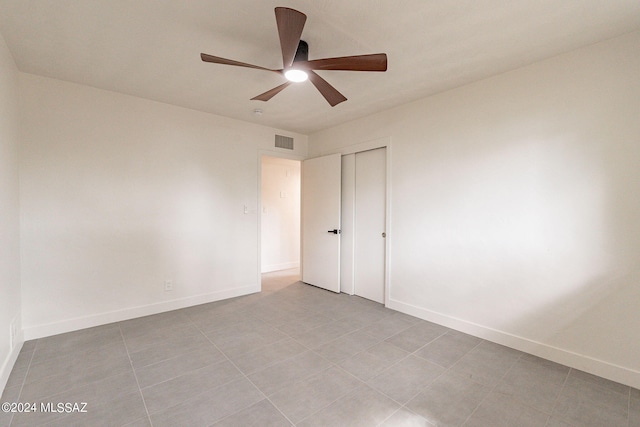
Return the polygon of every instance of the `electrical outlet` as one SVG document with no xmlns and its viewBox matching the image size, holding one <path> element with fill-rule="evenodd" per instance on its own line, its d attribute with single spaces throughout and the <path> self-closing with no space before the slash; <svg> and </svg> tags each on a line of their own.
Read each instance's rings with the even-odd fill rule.
<svg viewBox="0 0 640 427">
<path fill-rule="evenodd" d="M 164 283 L 164 291 L 167 292 L 172 291 L 173 289 L 173 280 L 171 279 L 166 279 Z"/>
<path fill-rule="evenodd" d="M 11 349 L 12 351 L 16 344 L 17 332 L 17 323 L 15 318 L 11 321 L 10 326 L 10 351 Z"/>
</svg>

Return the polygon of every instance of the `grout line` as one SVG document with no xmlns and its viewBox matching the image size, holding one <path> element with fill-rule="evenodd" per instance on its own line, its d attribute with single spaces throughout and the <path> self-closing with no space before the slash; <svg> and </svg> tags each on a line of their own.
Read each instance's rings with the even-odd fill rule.
<svg viewBox="0 0 640 427">
<path fill-rule="evenodd" d="M 500 378 L 490 390 L 480 401 L 476 406 L 469 416 L 465 420 L 462 425 L 463 426 L 471 419 L 478 409 L 494 391 L 495 391 L 502 381 L 521 359 L 523 354 L 521 353 L 518 357 L 512 364 L 509 368 Z M 489 341 L 483 340 L 477 345 L 479 346 L 482 342 Z"/>
<path fill-rule="evenodd" d="M 376 425 L 377 427 L 382 425 L 388 420 L 398 413 L 403 409 L 405 409 L 406 408 L 402 405 L 392 413 L 386 418 Z"/>
<path fill-rule="evenodd" d="M 400 405 L 402 406 L 399 408 L 391 414 L 386 418 L 376 425 L 377 427 L 381 426 L 395 415 L 403 411 L 409 412 L 409 413 L 419 417 L 427 423 L 427 424 L 422 427 L 437 427 L 436 425 L 432 423 L 421 415 L 417 414 L 413 411 L 408 408 L 404 405 Z"/>
<path fill-rule="evenodd" d="M 148 368 L 177 359 L 201 351 L 200 349 L 191 351 L 165 359 L 146 365 L 138 367 L 140 369 L 144 369 Z M 170 377 L 158 382 L 145 386 L 145 388 L 153 387 L 167 382 L 175 379 L 183 375 L 184 374 L 179 374 L 175 376 Z M 218 363 L 223 363 L 222 362 L 217 362 L 198 368 L 192 369 L 186 372 L 187 373 L 195 371 L 204 368 L 204 367 L 214 365 Z"/>
<path fill-rule="evenodd" d="M 435 363 L 414 354 L 430 343 L 445 335 L 449 330 L 445 330 L 444 332 L 418 348 L 411 353 L 399 347 L 395 346 L 399 349 L 407 352 L 407 354 L 378 373 L 370 379 L 378 377 L 412 355 L 427 362 L 443 368 L 443 372 L 436 376 L 427 386 L 423 387 L 413 396 L 406 402 L 409 402 L 421 393 L 432 383 L 445 373 L 447 369 Z M 390 415 L 387 419 L 397 412 L 402 408 L 406 409 L 405 405 L 383 392 L 373 387 L 366 381 L 362 380 L 349 372 L 345 370 L 348 374 L 352 376 L 362 383 L 361 385 L 368 387 L 379 393 L 399 405 L 399 408 Z M 375 337 L 379 341 L 346 358 L 352 357 L 365 352 L 369 349 L 381 343 L 386 343 L 386 340 L 407 330 L 417 325 L 414 323 L 391 335 L 383 339 L 379 339 Z M 318 410 L 308 415 L 305 419 L 319 412 L 340 399 L 338 398 L 329 404 Z M 368 326 L 364 326 L 349 333 L 354 333 L 358 331 L 362 331 Z M 323 345 L 325 345 L 349 334 L 345 334 Z M 332 362 L 333 365 L 343 370 L 338 363 Z M 349 318 L 351 316 L 347 316 L 341 319 Z M 376 322 L 384 319 L 377 319 Z M 391 342 L 387 344 L 393 345 Z M 348 394 L 354 390 L 351 390 Z"/>
<path fill-rule="evenodd" d="M 311 352 L 328 361 L 330 365 L 324 369 L 306 376 L 293 384 L 297 384 L 314 376 L 325 372 L 334 367 L 343 371 L 360 383 L 355 387 L 344 394 L 339 396 L 321 408 L 306 416 L 305 419 L 322 410 L 323 410 L 362 385 L 370 387 L 367 383 L 361 380 L 342 368 L 337 363 L 325 358 L 314 350 L 298 340 L 286 332 L 281 330 L 275 326 L 269 325 L 271 327 L 281 332 L 289 338 L 308 350 L 292 356 L 270 365 L 264 368 L 265 369 L 291 359 L 301 354 Z M 252 381 L 248 377 L 231 359 L 225 352 L 221 349 L 194 323 L 194 325 L 209 341 L 216 348 L 224 355 L 227 359 L 264 397 L 283 417 L 293 425 L 295 425 L 291 419 L 285 415 L 262 390 Z M 323 345 L 328 344 L 351 333 L 355 332 L 364 328 L 364 326 L 353 331 L 339 336 Z M 245 409 L 244 408 L 223 418 L 227 418 Z M 339 323 L 338 319 L 333 322 L 329 322 L 329 324 L 336 322 Z M 318 328 L 324 326 L 319 324 Z M 314 311 L 315 313 L 322 314 L 322 313 Z M 379 341 L 373 345 L 378 345 Z M 365 351 L 366 349 L 360 350 Z M 311 328 L 311 330 L 316 328 Z"/>
<path fill-rule="evenodd" d="M 410 402 L 414 399 L 425 390 L 430 387 L 433 382 L 434 382 L 446 373 L 448 369 L 445 369 L 439 365 L 418 356 L 413 353 L 409 353 L 403 357 L 389 366 L 373 377 L 366 381 L 363 381 L 365 385 L 369 387 L 396 403 L 401 407 L 394 413 L 403 408 L 410 410 L 405 405 Z M 384 392 L 374 387 L 367 382 L 378 377 L 388 371 L 392 368 L 408 358 L 412 355 L 418 357 L 418 358 L 442 368 L 443 368 L 443 372 L 434 377 L 432 381 L 429 382 L 429 384 L 422 387 L 413 395 L 409 398 L 405 404 L 398 401 L 391 396 Z M 390 417 L 393 415 L 392 413 Z"/>
<path fill-rule="evenodd" d="M 486 340 L 480 339 L 478 343 L 470 349 L 462 356 L 455 361 L 452 365 L 447 368 L 447 372 L 448 371 L 455 367 L 464 357 L 477 348 Z"/>
<path fill-rule="evenodd" d="M 189 319 L 191 322 L 210 343 L 236 368 L 241 375 L 255 387 L 274 408 L 288 421 L 293 425 L 294 424 L 269 398 L 254 382 L 250 380 L 246 374 L 234 363 L 228 355 L 211 340 L 193 320 L 189 316 Z M 219 420 L 215 421 L 215 423 L 232 416 L 260 402 L 256 402 L 252 404 L 224 417 Z"/>
<path fill-rule="evenodd" d="M 550 421 L 560 397 L 564 391 L 566 385 L 573 369 L 574 368 L 569 368 L 566 375 L 562 385 L 559 391 L 554 400 L 553 405 L 550 412 L 551 412 L 549 419 L 547 423 L 547 425 Z M 562 420 L 564 422 L 568 424 L 570 424 L 566 421 Z"/>
<path fill-rule="evenodd" d="M 331 362 L 331 365 L 325 369 L 315 373 L 293 384 L 297 384 L 310 378 L 317 375 L 324 373 L 333 368 L 337 368 L 353 378 L 360 383 L 351 389 L 344 393 L 338 396 L 334 399 L 320 408 L 308 414 L 299 421 L 299 423 L 324 410 L 344 397 L 350 394 L 358 388 L 364 385 L 370 387 L 364 382 L 358 378 L 335 363 Z M 291 423 L 295 426 L 295 423 Z M 287 418 L 290 422 L 289 418 Z"/>
<path fill-rule="evenodd" d="M 48 395 L 44 396 L 40 395 L 38 398 L 41 400 L 49 400 L 49 402 L 65 393 L 87 387 L 91 384 L 105 380 L 110 377 L 116 375 L 121 375 L 112 373 L 101 379 L 95 379 L 85 384 L 70 384 Z M 26 384 L 26 380 L 28 373 L 32 370 L 34 366 L 41 366 L 49 361 L 50 359 L 45 360 L 34 364 L 33 360 L 42 343 L 41 339 L 37 339 L 35 344 L 25 377 L 23 384 L 20 391 L 20 396 L 22 396 L 23 388 Z M 58 413 L 60 417 L 53 420 L 57 422 L 64 419 L 69 419 L 74 420 L 73 413 Z M 102 348 L 97 344 L 93 344 L 89 346 L 84 342 L 82 349 L 87 348 L 91 349 L 96 348 Z M 51 356 L 54 359 L 63 359 L 65 356 L 63 351 L 62 356 L 58 352 Z M 47 380 L 56 374 L 46 375 L 33 381 L 38 382 L 43 379 Z M 44 419 L 39 425 L 47 425 L 53 421 Z M 118 325 L 118 334 L 122 340 L 122 332 Z M 93 364 L 90 367 L 102 365 L 105 362 Z M 97 407 L 103 406 L 103 402 L 98 402 Z M 15 422 L 15 413 L 12 419 L 11 423 Z M 82 330 L 69 332 L 73 334 Z M 85 331 L 94 328 L 86 328 Z M 75 349 L 74 354 L 78 351 Z M 97 329 L 103 325 L 96 327 Z M 56 413 L 55 411 L 50 413 Z"/>
<path fill-rule="evenodd" d="M 627 423 L 628 427 L 632 427 L 631 424 L 631 387 L 629 387 L 628 394 L 628 398 L 627 417 Z"/>
<path fill-rule="evenodd" d="M 310 418 L 316 414 L 321 412 L 325 410 L 330 406 L 337 402 L 343 398 L 349 395 L 359 388 L 363 386 L 373 388 L 361 380 L 356 378 L 357 381 L 361 382 L 361 383 L 347 392 L 337 397 L 336 398 L 320 408 L 308 414 L 299 421 L 299 424 Z M 337 365 L 333 365 L 321 372 L 325 372 L 327 370 Z"/>
<path fill-rule="evenodd" d="M 135 368 L 134 368 L 130 354 L 121 326 L 119 321 L 118 326 L 120 333 L 121 338 L 125 347 L 132 371 L 134 375 L 140 396 L 142 400 L 145 411 L 147 415 L 147 418 L 151 426 L 153 427 L 153 423 L 150 416 L 143 393 L 142 392 Z"/>
<path fill-rule="evenodd" d="M 427 389 L 436 381 L 450 371 L 464 356 L 460 357 L 457 361 L 448 368 L 442 366 L 436 363 L 421 357 L 414 353 L 416 353 L 428 344 L 432 342 L 446 334 L 446 332 L 433 340 L 416 350 L 412 353 L 410 353 L 385 369 L 373 378 L 377 377 L 390 369 L 394 366 L 407 358 L 412 355 L 428 362 L 443 369 L 443 371 L 438 375 L 427 385 L 423 387 L 404 404 L 397 401 L 390 396 L 380 391 L 384 395 L 388 397 L 395 402 L 401 405 L 402 409 L 403 408 L 410 410 L 405 406 L 414 399 L 420 394 Z M 483 342 L 481 341 L 465 353 L 465 355 L 467 354 L 480 345 Z"/>
<path fill-rule="evenodd" d="M 30 370 L 31 369 L 31 365 L 37 349 L 39 341 L 39 339 L 36 339 L 36 341 L 27 365 L 27 368 L 25 372 L 24 377 L 20 386 L 20 388 L 17 399 L 16 401 L 19 402 L 24 388 L 24 386 Z M 15 413 L 12 413 L 10 418 L 9 421 L 9 427 L 13 422 L 13 420 L 15 416 Z"/>
<path fill-rule="evenodd" d="M 269 320 L 264 320 L 252 313 L 251 308 L 259 306 L 263 302 L 268 302 L 263 298 L 267 297 L 270 298 L 278 292 L 295 283 L 292 283 L 267 293 L 263 290 L 257 299 L 254 298 L 248 299 L 246 304 L 241 304 L 238 309 L 241 316 L 247 320 L 255 320 L 268 325 L 269 327 L 282 333 L 285 338 L 271 342 L 265 345 L 258 347 L 251 346 L 252 350 L 241 354 L 251 354 L 254 356 L 267 347 L 281 343 L 288 338 L 293 342 L 301 346 L 304 350 L 286 358 L 277 360 L 277 362 L 266 365 L 260 365 L 257 370 L 246 374 L 236 364 L 226 352 L 222 351 L 214 341 L 203 330 L 207 327 L 202 328 L 196 324 L 191 315 L 195 313 L 186 312 L 185 325 L 193 325 L 198 332 L 203 335 L 208 342 L 217 350 L 221 353 L 226 360 L 230 363 L 240 372 L 241 376 L 234 381 L 245 379 L 257 389 L 260 394 L 266 400 L 288 421 L 295 425 L 273 402 L 248 376 L 295 358 L 303 354 L 308 353 L 313 354 L 329 362 L 329 366 L 324 369 L 308 374 L 305 372 L 300 379 L 289 385 L 278 389 L 275 393 L 278 393 L 294 384 L 298 384 L 311 378 L 316 376 L 321 375 L 331 369 L 338 369 L 345 372 L 350 376 L 357 380 L 356 386 L 350 389 L 319 409 L 305 416 L 303 421 L 322 411 L 342 400 L 347 396 L 351 395 L 358 389 L 366 387 L 379 393 L 400 406 L 381 422 L 382 424 L 402 410 L 406 410 L 413 413 L 406 405 L 414 399 L 421 393 L 433 386 L 433 383 L 447 373 L 458 374 L 452 370 L 457 366 L 461 364 L 462 359 L 484 343 L 492 343 L 489 341 L 480 339 L 477 344 L 464 353 L 464 355 L 456 360 L 447 368 L 425 358 L 418 356 L 417 353 L 431 343 L 445 335 L 450 330 L 448 329 L 437 337 L 425 343 L 413 352 L 409 352 L 388 342 L 387 340 L 416 326 L 417 322 L 409 325 L 388 337 L 383 339 L 376 338 L 377 342 L 366 347 L 347 357 L 334 362 L 318 353 L 319 349 L 357 332 L 361 332 L 366 334 L 365 329 L 379 321 L 383 322 L 390 317 L 388 315 L 369 323 L 363 321 L 364 325 L 332 338 L 330 341 L 323 343 L 318 346 L 317 343 L 306 345 L 299 341 L 290 334 L 267 322 Z M 372 379 L 382 375 L 412 355 L 428 362 L 443 369 L 441 373 L 436 376 L 423 387 L 420 383 L 419 391 L 408 400 L 406 404 L 402 404 L 369 384 Z M 283 293 L 284 298 L 282 301 L 286 303 L 280 307 L 284 310 L 288 309 L 290 305 L 298 305 L 312 315 L 324 315 L 332 318 L 331 322 L 321 324 L 298 334 L 301 337 L 318 328 L 332 324 L 340 326 L 344 323 L 350 320 L 357 320 L 359 313 L 363 313 L 375 310 L 367 305 L 359 302 L 355 301 L 357 311 L 353 312 L 349 315 L 340 317 L 338 314 L 343 312 L 342 305 L 348 310 L 352 302 L 343 303 L 351 300 L 343 298 L 351 298 L 351 296 L 346 296 L 340 295 L 337 300 L 333 294 L 327 297 L 315 298 L 316 292 L 311 295 L 304 292 L 299 295 L 296 290 L 294 293 Z M 408 353 L 370 378 L 366 381 L 359 378 L 339 365 L 348 359 L 363 354 L 373 347 L 383 343 L 388 344 L 398 348 Z M 489 390 L 480 400 L 468 417 L 464 420 L 463 424 L 467 425 L 469 421 L 483 404 L 487 401 L 488 397 L 501 385 L 509 373 L 513 371 L 518 363 L 526 353 L 521 352 L 511 365 L 492 387 L 489 387 L 475 379 L 468 378 L 474 383 L 482 385 Z M 562 395 L 566 390 L 567 385 L 573 369 L 569 368 L 549 410 L 543 410 L 535 408 L 520 398 L 512 397 L 521 404 L 548 415 L 545 425 L 550 425 L 554 412 L 558 406 Z M 36 351 L 43 350 L 44 343 L 39 340 L 35 340 L 34 347 L 28 361 L 26 371 L 18 392 L 18 399 L 22 396 L 28 376 L 38 364 L 34 364 Z M 147 405 L 141 389 L 136 370 L 133 365 L 131 355 L 125 339 L 121 322 L 118 322 L 118 330 L 125 347 L 132 371 L 136 380 L 139 392 L 143 402 L 149 423 L 152 423 Z M 627 399 L 627 423 L 623 425 L 631 426 L 632 388 L 628 386 Z M 246 406 L 216 421 L 217 422 L 226 419 L 243 411 L 262 401 L 262 398 L 256 402 Z M 328 315 L 320 310 L 324 307 L 329 307 L 333 301 L 341 308 L 333 311 Z M 10 425 L 17 421 L 14 413 L 9 420 Z M 181 358 L 190 352 L 167 359 Z M 164 360 L 162 360 L 148 366 L 164 362 Z M 212 313 L 217 307 L 211 307 Z M 288 321 L 295 322 L 295 317 Z M 320 304 L 315 307 L 314 302 Z M 215 363 L 222 363 L 222 359 Z M 262 317 L 268 316 L 263 313 Z M 237 298 L 243 298 L 246 296 L 241 296 Z M 354 321 L 349 324 L 353 326 Z M 226 315 L 224 312 L 219 315 Z M 320 290 L 322 293 L 327 291 Z M 278 302 L 277 297 L 274 301 Z"/>
<path fill-rule="evenodd" d="M 431 380 L 428 385 L 422 387 L 412 396 L 408 399 L 404 404 L 396 400 L 390 396 L 383 392 L 374 388 L 374 389 L 390 399 L 401 406 L 398 410 L 403 408 L 411 412 L 414 412 L 405 406 L 427 389 L 436 381 L 444 375 L 449 370 L 445 368 L 432 362 L 418 356 L 413 353 L 410 353 L 404 357 L 384 370 L 379 374 L 373 377 L 372 379 L 377 377 L 388 370 L 395 365 L 406 359 L 410 356 L 413 355 L 419 358 L 435 365 L 439 367 L 443 368 L 443 371 Z"/>
<path fill-rule="evenodd" d="M 423 391 L 430 387 L 436 380 L 442 377 L 446 374 L 448 373 L 452 373 L 456 375 L 453 369 L 464 357 L 481 345 L 484 341 L 485 340 L 479 340 L 479 342 L 474 346 L 468 350 L 465 354 L 460 357 L 452 364 L 448 367 L 444 368 L 443 366 L 444 370 L 438 377 L 433 380 L 431 384 L 423 389 Z M 469 379 L 475 383 L 480 384 L 477 381 Z M 416 396 L 412 397 L 412 399 L 407 402 L 408 404 L 411 400 L 415 399 Z M 475 412 L 476 407 L 470 416 Z M 441 366 L 436 363 L 432 362 L 438 366 Z M 409 410 L 409 407 L 405 409 Z M 467 420 L 463 421 L 466 422 Z M 416 356 L 419 357 L 421 356 Z M 405 407 L 407 406 L 402 406 Z"/>
</svg>

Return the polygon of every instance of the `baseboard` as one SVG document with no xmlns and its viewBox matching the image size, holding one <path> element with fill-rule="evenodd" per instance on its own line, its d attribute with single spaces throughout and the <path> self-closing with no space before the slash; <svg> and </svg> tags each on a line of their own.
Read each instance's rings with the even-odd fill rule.
<svg viewBox="0 0 640 427">
<path fill-rule="evenodd" d="M 640 389 L 640 372 L 587 356 L 525 338 L 460 319 L 402 302 L 390 299 L 386 304 L 388 308 L 462 332 L 533 355 L 623 384 Z"/>
<path fill-rule="evenodd" d="M 263 267 L 261 273 L 266 273 L 276 271 L 284 270 L 288 269 L 299 268 L 300 264 L 299 262 L 288 262 L 290 263 L 285 263 L 268 265 Z"/>
<path fill-rule="evenodd" d="M 24 342 L 23 340 L 19 340 L 5 359 L 2 364 L 0 368 L 0 396 L 8 381 L 10 375 L 21 350 Z"/>
<path fill-rule="evenodd" d="M 73 331 L 131 319 L 212 302 L 245 295 L 261 291 L 259 283 L 251 285 L 226 290 L 193 296 L 141 306 L 127 308 L 120 310 L 111 311 L 89 316 L 80 317 L 57 322 L 26 327 L 23 330 L 25 340 L 31 340 Z"/>
</svg>

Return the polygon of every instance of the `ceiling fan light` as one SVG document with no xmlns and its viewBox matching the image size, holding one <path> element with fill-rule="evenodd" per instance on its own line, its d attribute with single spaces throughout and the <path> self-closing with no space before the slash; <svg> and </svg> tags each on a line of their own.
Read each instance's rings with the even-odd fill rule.
<svg viewBox="0 0 640 427">
<path fill-rule="evenodd" d="M 307 80 L 308 79 L 308 75 L 305 71 L 296 69 L 290 69 L 285 72 L 285 76 L 289 81 L 294 82 L 302 82 Z"/>
</svg>

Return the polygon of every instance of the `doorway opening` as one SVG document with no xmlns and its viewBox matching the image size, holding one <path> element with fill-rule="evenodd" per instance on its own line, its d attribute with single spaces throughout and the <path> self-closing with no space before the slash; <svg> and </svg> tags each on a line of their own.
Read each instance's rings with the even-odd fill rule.
<svg viewBox="0 0 640 427">
<path fill-rule="evenodd" d="M 261 232 L 260 247 L 260 265 L 262 292 L 276 291 L 300 279 L 300 260 L 301 178 L 301 162 L 297 160 L 267 156 L 261 156 L 261 201 L 260 228 Z"/>
</svg>

